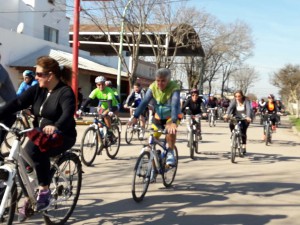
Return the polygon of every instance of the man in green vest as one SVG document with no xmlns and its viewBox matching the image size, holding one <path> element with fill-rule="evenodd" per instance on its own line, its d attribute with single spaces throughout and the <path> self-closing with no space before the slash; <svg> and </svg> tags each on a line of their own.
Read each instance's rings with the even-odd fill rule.
<svg viewBox="0 0 300 225">
<path fill-rule="evenodd" d="M 176 139 L 176 135 L 177 127 L 179 123 L 179 117 L 181 116 L 180 103 L 180 87 L 175 81 L 171 81 L 171 71 L 166 68 L 161 68 L 156 71 L 155 76 L 156 80 L 152 83 L 147 91 L 145 96 L 143 100 L 136 110 L 131 121 L 132 124 L 136 124 L 137 120 L 146 107 L 147 107 L 151 100 L 154 102 L 154 108 L 155 114 L 153 118 L 152 125 L 153 129 L 156 130 L 162 129 L 162 130 L 166 129 L 168 133 L 166 136 L 166 138 L 169 148 L 168 150 L 166 163 L 171 166 L 176 166 L 176 161 L 174 155 L 174 151 Z M 154 138 L 159 138 L 160 134 L 158 133 L 154 133 Z"/>
</svg>

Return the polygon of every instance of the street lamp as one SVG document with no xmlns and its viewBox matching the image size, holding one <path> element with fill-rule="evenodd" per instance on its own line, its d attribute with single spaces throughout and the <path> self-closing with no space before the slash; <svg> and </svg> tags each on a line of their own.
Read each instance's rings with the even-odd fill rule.
<svg viewBox="0 0 300 225">
<path fill-rule="evenodd" d="M 121 75 L 122 63 L 121 59 L 123 50 L 123 42 L 124 24 L 126 12 L 129 6 L 132 2 L 134 0 L 129 0 L 125 7 L 122 15 L 122 19 L 120 35 L 119 51 L 118 60 L 118 65 L 117 82 L 117 88 L 118 94 L 121 98 L 121 93 L 120 89 L 121 85 Z"/>
</svg>

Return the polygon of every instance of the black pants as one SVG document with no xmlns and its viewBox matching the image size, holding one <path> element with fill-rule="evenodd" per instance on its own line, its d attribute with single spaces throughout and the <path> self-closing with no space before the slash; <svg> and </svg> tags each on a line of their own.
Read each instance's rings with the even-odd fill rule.
<svg viewBox="0 0 300 225">
<path fill-rule="evenodd" d="M 241 121 L 241 128 L 242 140 L 242 144 L 246 144 L 247 140 L 247 131 L 249 124 L 247 121 Z M 235 125 L 231 123 L 230 122 L 229 127 L 232 133 L 232 129 L 233 130 Z"/>
<path fill-rule="evenodd" d="M 0 122 L 5 124 L 6 126 L 11 127 L 14 123 L 16 119 L 16 115 L 14 114 L 7 116 L 5 120 L 1 120 Z M 2 129 L 0 129 L 0 148 L 4 140 L 7 133 L 7 131 Z M 3 158 L 1 154 L 0 155 L 0 161 L 3 161 Z"/>
<path fill-rule="evenodd" d="M 25 149 L 33 161 L 37 174 L 38 184 L 41 186 L 46 186 L 50 184 L 50 157 L 53 157 L 58 155 L 64 152 L 69 149 L 74 145 L 76 141 L 76 137 L 64 137 L 63 145 L 59 148 L 51 149 L 46 152 L 41 152 L 38 146 L 34 145 L 34 143 L 29 140 L 26 145 Z"/>
</svg>

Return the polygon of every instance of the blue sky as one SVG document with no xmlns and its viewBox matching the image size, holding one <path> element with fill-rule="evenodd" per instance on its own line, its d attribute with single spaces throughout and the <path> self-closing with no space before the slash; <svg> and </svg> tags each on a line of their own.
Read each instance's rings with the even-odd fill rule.
<svg viewBox="0 0 300 225">
<path fill-rule="evenodd" d="M 195 6 L 199 9 L 203 9 L 217 18 L 224 23 L 230 23 L 239 20 L 246 22 L 252 28 L 252 34 L 255 45 L 254 56 L 247 61 L 248 64 L 254 66 L 260 75 L 260 80 L 250 91 L 261 97 L 265 96 L 270 93 L 277 93 L 277 88 L 269 84 L 269 75 L 289 63 L 294 64 L 300 64 L 300 0 L 190 0 L 187 5 Z"/>
</svg>

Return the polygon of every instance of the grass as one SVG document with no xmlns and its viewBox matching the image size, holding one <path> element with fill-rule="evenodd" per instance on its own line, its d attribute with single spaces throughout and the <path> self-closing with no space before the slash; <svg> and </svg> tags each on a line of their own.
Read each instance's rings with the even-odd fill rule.
<svg viewBox="0 0 300 225">
<path fill-rule="evenodd" d="M 300 118 L 296 118 L 295 116 L 292 116 L 289 118 L 293 126 L 295 126 L 298 131 L 300 131 Z"/>
</svg>

